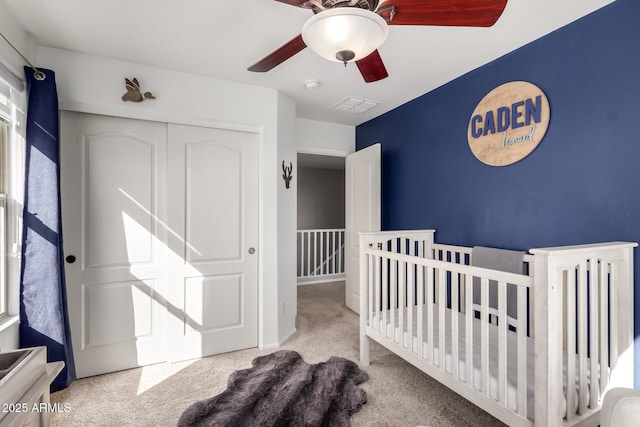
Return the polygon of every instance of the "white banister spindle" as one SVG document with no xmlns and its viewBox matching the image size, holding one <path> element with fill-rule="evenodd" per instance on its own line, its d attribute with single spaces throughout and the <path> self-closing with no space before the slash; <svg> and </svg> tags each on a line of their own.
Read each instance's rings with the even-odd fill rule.
<svg viewBox="0 0 640 427">
<path fill-rule="evenodd" d="M 344 229 L 320 229 L 316 230 L 298 230 L 298 256 L 299 264 L 297 269 L 299 284 L 324 282 L 332 280 L 337 280 L 344 279 L 345 275 L 344 268 Z"/>
<path fill-rule="evenodd" d="M 313 238 L 314 257 L 312 265 L 313 265 L 313 271 L 315 272 L 319 264 L 318 261 L 319 250 L 318 249 L 318 233 L 313 233 Z"/>
<path fill-rule="evenodd" d="M 311 275 L 311 258 L 312 254 L 311 249 L 311 232 L 307 232 L 307 275 Z"/>
<path fill-rule="evenodd" d="M 335 242 L 334 253 L 337 255 L 333 257 L 334 265 L 334 273 L 338 273 L 343 271 L 341 266 L 341 262 L 343 255 L 343 250 L 341 240 L 342 233 L 336 230 L 334 237 L 334 244 Z"/>
<path fill-rule="evenodd" d="M 344 231 L 340 231 L 342 232 L 338 232 L 338 271 L 340 272 L 344 272 L 344 255 L 345 251 L 344 250 L 343 237 Z"/>
<path fill-rule="evenodd" d="M 299 250 L 300 252 L 298 258 L 299 265 L 298 268 L 298 277 L 301 277 L 305 275 L 304 266 L 305 252 L 304 237 L 304 233 L 298 232 L 297 235 L 299 244 L 298 245 Z"/>
</svg>

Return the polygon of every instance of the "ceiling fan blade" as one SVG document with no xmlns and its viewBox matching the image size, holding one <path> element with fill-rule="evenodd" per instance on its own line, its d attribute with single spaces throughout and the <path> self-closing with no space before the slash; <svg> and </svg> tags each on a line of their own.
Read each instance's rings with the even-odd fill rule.
<svg viewBox="0 0 640 427">
<path fill-rule="evenodd" d="M 277 66 L 301 51 L 306 47 L 301 35 L 299 35 L 262 59 L 248 68 L 248 71 L 257 72 L 266 72 Z"/>
<path fill-rule="evenodd" d="M 378 81 L 388 77 L 388 74 L 386 68 L 378 51 L 376 50 L 365 58 L 355 61 L 366 83 Z"/>
<path fill-rule="evenodd" d="M 389 25 L 418 25 L 453 26 L 490 27 L 498 20 L 506 6 L 508 0 L 388 0 L 381 4 L 378 11 L 390 5 L 395 5 L 395 14 Z"/>
</svg>

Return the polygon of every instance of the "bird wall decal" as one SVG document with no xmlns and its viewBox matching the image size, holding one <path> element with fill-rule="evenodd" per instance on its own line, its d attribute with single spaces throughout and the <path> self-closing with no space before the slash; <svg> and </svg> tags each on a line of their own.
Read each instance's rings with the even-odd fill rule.
<svg viewBox="0 0 640 427">
<path fill-rule="evenodd" d="M 134 102 L 141 102 L 147 99 L 156 99 L 156 97 L 149 91 L 142 93 L 140 87 L 138 80 L 134 76 L 131 80 L 125 77 L 125 84 L 127 92 L 122 96 L 122 100 L 125 102 L 129 101 Z"/>
</svg>

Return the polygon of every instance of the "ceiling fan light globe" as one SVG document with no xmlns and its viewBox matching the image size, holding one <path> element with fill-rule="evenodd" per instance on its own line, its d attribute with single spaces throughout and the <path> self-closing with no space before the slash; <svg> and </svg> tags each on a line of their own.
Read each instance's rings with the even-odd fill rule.
<svg viewBox="0 0 640 427">
<path fill-rule="evenodd" d="M 369 55 L 383 44 L 388 35 L 388 26 L 382 17 L 373 12 L 355 7 L 341 7 L 320 12 L 309 19 L 302 28 L 302 38 L 306 45 L 323 58 L 336 62 L 346 62 L 337 58 L 340 52 L 350 51 L 355 54 L 350 61 L 357 61 Z"/>
</svg>

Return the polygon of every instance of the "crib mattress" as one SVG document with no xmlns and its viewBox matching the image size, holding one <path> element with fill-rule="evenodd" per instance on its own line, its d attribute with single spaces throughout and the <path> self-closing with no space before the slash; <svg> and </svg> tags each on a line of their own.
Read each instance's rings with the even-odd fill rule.
<svg viewBox="0 0 640 427">
<path fill-rule="evenodd" d="M 392 331 L 390 310 L 386 314 L 386 329 L 383 325 L 383 312 L 378 312 L 374 317 L 374 328 L 380 331 L 386 330 L 386 335 L 389 340 L 393 336 L 397 346 L 402 340 L 404 348 L 411 348 L 414 353 L 418 353 L 417 322 L 417 307 L 414 305 L 412 316 L 412 336 L 409 340 L 407 328 L 408 311 L 404 313 L 404 326 L 402 332 L 398 326 L 399 320 L 399 310 L 394 310 L 394 326 Z M 507 331 L 507 383 L 506 392 L 507 406 L 515 412 L 517 408 L 517 336 L 515 332 Z M 498 400 L 498 369 L 499 331 L 497 325 L 489 324 L 489 372 L 488 391 L 490 396 Z M 534 339 L 526 338 L 527 404 L 527 410 L 528 418 L 533 420 L 534 410 L 534 367 L 535 363 L 534 352 Z M 477 389 L 481 389 L 481 320 L 473 318 L 473 386 Z M 465 382 L 467 373 L 466 362 L 466 332 L 465 315 L 457 312 L 458 318 L 458 377 Z M 449 373 L 453 373 L 453 366 L 451 327 L 452 310 L 445 308 L 445 370 Z M 433 333 L 433 358 L 427 357 L 435 365 L 440 366 L 439 305 L 433 304 L 434 320 L 432 325 Z M 428 346 L 428 338 L 427 309 L 425 304 L 423 308 L 423 327 L 422 354 L 427 356 Z M 566 414 L 566 392 L 563 402 L 563 413 Z M 566 390 L 566 362 L 565 364 L 565 386 Z"/>
</svg>

